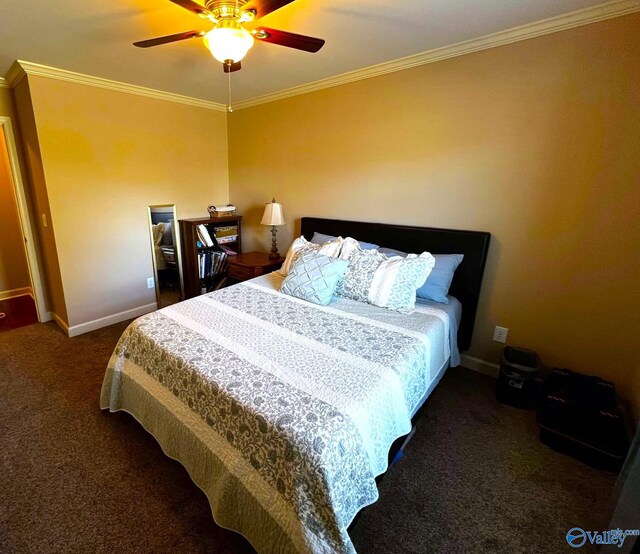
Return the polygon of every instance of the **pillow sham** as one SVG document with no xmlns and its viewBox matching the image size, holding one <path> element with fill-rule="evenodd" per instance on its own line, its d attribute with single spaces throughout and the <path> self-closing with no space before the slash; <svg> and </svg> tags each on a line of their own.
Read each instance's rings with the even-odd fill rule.
<svg viewBox="0 0 640 554">
<path fill-rule="evenodd" d="M 303 253 L 295 260 L 281 286 L 280 291 L 291 296 L 321 305 L 329 304 L 334 294 L 338 282 L 343 276 L 349 264 L 347 260 L 322 255 L 314 251 L 308 251 Z"/>
<path fill-rule="evenodd" d="M 328 241 L 336 240 L 336 237 L 316 232 L 314 232 L 311 242 L 315 244 L 322 244 Z M 379 247 L 378 245 L 354 239 L 359 243 L 360 247 L 364 250 L 369 250 L 378 249 Z"/>
<path fill-rule="evenodd" d="M 338 295 L 358 301 L 368 303 L 369 291 L 375 273 L 381 263 L 385 260 L 385 256 L 380 254 L 378 250 L 362 250 L 358 248 L 348 256 L 349 266 L 342 280 L 338 284 L 336 291 Z"/>
<path fill-rule="evenodd" d="M 435 264 L 431 272 L 425 282 L 417 289 L 417 297 L 445 304 L 450 303 L 447 295 L 453 279 L 455 271 L 462 261 L 465 255 L 460 254 L 434 254 Z M 390 256 L 399 256 L 404 257 L 408 254 L 397 250 L 386 248 L 380 248 L 380 252 Z"/>
<path fill-rule="evenodd" d="M 389 258 L 377 250 L 360 250 L 353 253 L 349 258 L 349 266 L 345 273 L 344 279 L 340 281 L 336 289 L 336 294 L 349 298 L 404 313 L 408 313 L 415 308 L 416 296 L 416 289 L 426 280 L 434 265 L 435 261 L 431 253 L 425 252 L 419 255 L 410 254 L 405 257 L 393 257 Z"/>
<path fill-rule="evenodd" d="M 341 237 L 337 237 L 335 240 L 323 243 L 322 245 L 312 243 L 306 240 L 303 235 L 294 240 L 287 252 L 285 260 L 279 271 L 283 276 L 287 276 L 293 263 L 302 253 L 310 251 L 316 251 L 320 254 L 332 257 L 338 257 L 342 248 L 344 241 Z"/>
<path fill-rule="evenodd" d="M 462 261 L 464 256 L 461 254 L 447 254 L 445 255 L 434 255 L 435 261 L 435 265 L 431 273 L 424 284 L 418 288 L 417 293 L 418 297 L 445 304 L 450 303 L 447 295 L 453 279 L 455 271 Z"/>
</svg>

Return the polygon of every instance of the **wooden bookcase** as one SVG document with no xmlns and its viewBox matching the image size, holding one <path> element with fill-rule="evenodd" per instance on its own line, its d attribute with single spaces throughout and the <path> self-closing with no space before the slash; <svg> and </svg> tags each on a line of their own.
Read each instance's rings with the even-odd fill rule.
<svg viewBox="0 0 640 554">
<path fill-rule="evenodd" d="M 241 253 L 241 224 L 242 216 L 235 215 L 231 216 L 187 219 L 179 220 L 184 290 L 185 300 L 202 294 L 203 287 L 208 291 L 214 290 L 223 285 L 226 278 L 226 274 L 219 274 L 214 277 L 202 279 L 199 277 L 198 260 L 198 253 L 214 249 L 215 247 L 198 246 L 199 240 L 196 227 L 201 224 L 206 226 L 211 237 L 215 236 L 217 228 L 237 225 L 238 229 L 237 240 L 223 244 L 239 254 Z"/>
</svg>

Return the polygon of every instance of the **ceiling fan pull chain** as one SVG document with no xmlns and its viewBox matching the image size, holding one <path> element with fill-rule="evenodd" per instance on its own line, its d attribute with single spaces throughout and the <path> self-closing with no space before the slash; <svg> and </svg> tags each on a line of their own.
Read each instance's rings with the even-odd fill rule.
<svg viewBox="0 0 640 554">
<path fill-rule="evenodd" d="M 230 114 L 233 110 L 231 103 L 231 73 L 230 69 L 231 67 L 231 63 L 229 63 L 229 72 L 227 73 L 228 77 L 228 101 L 227 110 Z"/>
</svg>

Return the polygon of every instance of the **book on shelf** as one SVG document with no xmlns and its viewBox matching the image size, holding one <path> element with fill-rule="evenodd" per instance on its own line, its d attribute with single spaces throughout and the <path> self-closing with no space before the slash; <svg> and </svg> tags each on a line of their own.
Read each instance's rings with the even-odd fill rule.
<svg viewBox="0 0 640 554">
<path fill-rule="evenodd" d="M 238 234 L 235 235 L 231 235 L 223 237 L 217 238 L 217 240 L 219 244 L 225 244 L 235 242 L 237 241 Z"/>
<path fill-rule="evenodd" d="M 201 243 L 207 247 L 211 247 L 218 244 L 214 243 L 215 234 L 213 240 L 206 226 L 202 224 L 198 224 L 196 228 L 197 235 Z"/>
<path fill-rule="evenodd" d="M 229 247 L 225 245 L 220 245 L 221 250 L 225 252 L 228 256 L 234 256 L 238 255 L 238 253 Z"/>
<path fill-rule="evenodd" d="M 214 234 L 217 239 L 224 237 L 235 235 L 237 236 L 238 232 L 238 225 L 233 225 L 231 226 L 223 226 L 215 227 Z"/>
<path fill-rule="evenodd" d="M 227 253 L 222 251 L 206 251 L 198 253 L 198 263 L 199 279 L 205 279 L 214 277 L 217 275 L 225 273 L 227 268 Z"/>
</svg>

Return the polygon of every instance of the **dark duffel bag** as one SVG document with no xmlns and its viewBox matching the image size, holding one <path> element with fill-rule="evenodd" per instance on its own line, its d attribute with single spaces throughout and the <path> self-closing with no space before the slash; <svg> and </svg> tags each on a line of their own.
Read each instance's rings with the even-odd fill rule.
<svg viewBox="0 0 640 554">
<path fill-rule="evenodd" d="M 585 375 L 566 369 L 554 368 L 545 382 L 538 409 L 537 418 L 540 429 L 540 440 L 555 449 L 573 456 L 595 466 L 619 469 L 626 456 L 629 445 L 629 436 L 613 383 L 594 376 Z"/>
</svg>

